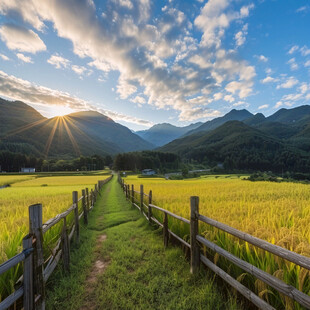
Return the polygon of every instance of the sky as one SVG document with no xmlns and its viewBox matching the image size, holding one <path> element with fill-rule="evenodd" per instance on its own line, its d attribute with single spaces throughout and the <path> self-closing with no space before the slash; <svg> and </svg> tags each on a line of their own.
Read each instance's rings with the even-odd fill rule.
<svg viewBox="0 0 310 310">
<path fill-rule="evenodd" d="M 263 1 L 227 0 L 160 1 L 140 0 L 0 0 L 0 97 L 12 100 L 21 100 L 31 105 L 46 117 L 51 117 L 86 110 L 95 110 L 134 130 L 146 129 L 154 124 L 166 122 L 179 126 L 184 126 L 197 121 L 206 121 L 225 114 L 232 109 L 246 109 L 253 113 L 260 112 L 267 116 L 282 108 L 291 108 L 310 103 L 310 0 L 267 0 Z"/>
</svg>

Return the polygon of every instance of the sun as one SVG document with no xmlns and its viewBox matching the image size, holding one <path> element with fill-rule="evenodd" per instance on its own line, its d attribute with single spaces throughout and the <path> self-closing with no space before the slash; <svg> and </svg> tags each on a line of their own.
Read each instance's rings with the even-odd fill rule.
<svg viewBox="0 0 310 310">
<path fill-rule="evenodd" d="M 71 113 L 74 112 L 72 109 L 66 106 L 54 106 L 50 109 L 50 113 L 49 113 L 51 117 L 61 117 Z"/>
</svg>

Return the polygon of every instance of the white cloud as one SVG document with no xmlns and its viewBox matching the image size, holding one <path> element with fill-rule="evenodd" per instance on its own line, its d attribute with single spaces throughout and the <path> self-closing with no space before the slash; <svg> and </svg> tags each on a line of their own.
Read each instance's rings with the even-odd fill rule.
<svg viewBox="0 0 310 310">
<path fill-rule="evenodd" d="M 267 104 L 263 105 L 262 105 L 258 107 L 259 110 L 268 108 L 270 106 Z"/>
<path fill-rule="evenodd" d="M 131 101 L 131 102 L 139 104 L 143 104 L 146 103 L 146 99 L 144 97 L 140 96 L 137 96 L 129 100 Z"/>
<path fill-rule="evenodd" d="M 57 53 L 53 55 L 46 61 L 50 64 L 54 66 L 58 69 L 66 68 L 70 65 L 70 61 L 69 60 L 62 57 L 58 54 Z"/>
<path fill-rule="evenodd" d="M 288 54 L 292 54 L 298 50 L 299 48 L 299 46 L 297 45 L 295 45 L 291 47 L 288 53 Z"/>
<path fill-rule="evenodd" d="M 249 104 L 243 101 L 239 101 L 235 103 L 234 102 L 233 107 L 238 107 L 242 106 L 246 108 L 250 107 L 249 106 Z"/>
<path fill-rule="evenodd" d="M 308 46 L 303 46 L 300 50 L 300 51 L 303 57 L 304 56 L 308 56 L 310 53 L 310 48 L 306 47 Z"/>
<path fill-rule="evenodd" d="M 25 55 L 21 53 L 17 53 L 16 55 L 18 58 L 19 59 L 23 61 L 24 62 L 29 63 L 33 63 L 32 59 L 30 58 L 32 57 L 26 56 Z"/>
<path fill-rule="evenodd" d="M 298 13 L 303 12 L 305 12 L 309 11 L 310 7 L 307 5 L 299 7 L 296 11 Z"/>
<path fill-rule="evenodd" d="M 235 101 L 235 98 L 231 95 L 225 95 L 224 98 L 224 100 L 231 103 Z"/>
<path fill-rule="evenodd" d="M 310 67 L 310 60 L 309 60 L 305 62 L 304 66 L 306 67 Z"/>
<path fill-rule="evenodd" d="M 75 73 L 79 75 L 83 75 L 87 70 L 87 68 L 83 66 L 73 65 L 72 64 L 71 68 Z"/>
<path fill-rule="evenodd" d="M 5 56 L 7 55 L 1 54 L 0 53 L 0 58 L 6 61 L 9 61 L 10 60 L 9 57 Z"/>
<path fill-rule="evenodd" d="M 296 62 L 295 58 L 292 58 L 286 63 L 289 64 L 292 71 L 294 71 L 298 69 L 299 67 L 297 63 Z"/>
<path fill-rule="evenodd" d="M 37 85 L 11 75 L 9 75 L 2 71 L 0 71 L 0 95 L 16 100 L 21 100 L 29 103 L 35 106 L 40 106 L 44 105 L 53 106 L 65 106 L 75 111 L 92 110 L 97 111 L 115 120 L 120 120 L 145 126 L 151 126 L 153 123 L 149 121 L 126 115 L 116 112 L 99 108 L 90 102 L 89 102 L 65 92 L 60 91 Z"/>
<path fill-rule="evenodd" d="M 123 77 L 121 76 L 118 81 L 117 89 L 117 93 L 119 93 L 121 99 L 127 99 L 130 95 L 134 94 L 137 90 L 137 88 L 136 86 L 132 84 L 127 80 Z"/>
<path fill-rule="evenodd" d="M 46 50 L 46 47 L 44 43 L 37 34 L 33 31 L 16 25 L 10 24 L 5 24 L 0 27 L 0 35 L 1 39 L 5 42 L 8 48 L 12 50 L 17 50 L 21 52 L 35 53 L 37 52 Z"/>
<path fill-rule="evenodd" d="M 93 61 L 88 63 L 89 66 L 94 67 L 97 69 L 102 71 L 106 73 L 112 70 L 116 70 L 118 68 L 116 67 L 112 67 L 111 64 L 103 60 L 97 59 Z"/>
<path fill-rule="evenodd" d="M 268 58 L 266 56 L 262 55 L 255 55 L 255 56 L 259 61 L 263 62 L 267 62 L 268 60 Z"/>
<path fill-rule="evenodd" d="M 280 101 L 278 101 L 274 107 L 275 108 L 277 109 L 283 105 L 284 104 Z"/>
<path fill-rule="evenodd" d="M 259 81 L 263 84 L 270 83 L 278 82 L 277 81 L 279 80 L 272 77 L 268 76 L 267 77 Z"/>
<path fill-rule="evenodd" d="M 292 77 L 289 77 L 286 81 L 278 85 L 277 84 L 277 89 L 282 89 L 280 88 L 286 89 L 291 88 L 298 84 L 299 82 L 296 78 Z"/>
<path fill-rule="evenodd" d="M 247 29 L 248 31 L 248 24 L 247 24 L 243 26 L 242 30 L 236 33 L 235 36 L 236 45 L 237 47 L 241 46 L 245 43 L 246 39 L 246 35 L 248 34 Z"/>
</svg>

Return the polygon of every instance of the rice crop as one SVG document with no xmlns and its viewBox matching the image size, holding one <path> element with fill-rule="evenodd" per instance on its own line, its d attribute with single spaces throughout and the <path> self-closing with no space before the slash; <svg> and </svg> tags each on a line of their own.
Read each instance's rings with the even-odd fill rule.
<svg viewBox="0 0 310 310">
<path fill-rule="evenodd" d="M 124 181 L 128 184 L 134 184 L 136 190 L 140 190 L 138 185 L 143 184 L 145 194 L 152 190 L 153 196 L 153 203 L 185 218 L 189 218 L 190 206 L 190 196 L 200 196 L 199 213 L 257 237 L 303 255 L 310 257 L 310 196 L 309 185 L 294 183 L 252 182 L 243 180 L 237 176 L 209 176 L 195 179 L 177 180 L 168 180 L 157 178 L 139 178 L 135 176 L 127 176 Z M 210 240 L 239 257 L 268 272 L 301 290 L 306 294 L 310 294 L 309 271 L 302 268 L 236 239 L 205 224 L 200 223 L 200 233 Z M 301 307 L 288 298 L 278 294 L 271 288 L 215 254 L 208 251 L 204 248 L 203 250 L 218 264 L 241 282 L 253 290 L 261 297 L 269 301 L 278 309 L 300 309 Z M 189 237 L 188 227 L 182 223 L 169 218 L 170 228 L 188 241 Z"/>
<path fill-rule="evenodd" d="M 0 264 L 12 257 L 21 252 L 22 248 L 21 246 L 23 237 L 27 234 L 29 229 L 28 206 L 38 203 L 43 204 L 43 223 L 69 208 L 72 203 L 72 191 L 79 191 L 79 198 L 81 195 L 81 190 L 86 188 L 93 189 L 98 180 L 103 180 L 109 177 L 109 175 L 73 176 L 53 176 L 36 178 L 27 176 L 8 176 L 1 176 L 1 180 L 7 185 L 15 177 L 16 182 L 9 187 L 0 190 L 0 217 L 1 221 L 0 230 Z M 4 274 L 0 276 L 0 300 L 13 291 L 14 285 L 21 273 L 21 266 L 17 264 L 16 268 L 13 268 Z M 59 227 L 55 227 L 44 235 L 44 242 L 48 245 L 52 245 L 58 234 Z"/>
</svg>

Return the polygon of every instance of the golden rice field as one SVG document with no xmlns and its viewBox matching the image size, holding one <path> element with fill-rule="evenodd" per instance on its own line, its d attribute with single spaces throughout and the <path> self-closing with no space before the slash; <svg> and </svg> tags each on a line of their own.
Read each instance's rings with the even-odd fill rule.
<svg viewBox="0 0 310 310">
<path fill-rule="evenodd" d="M 21 245 L 22 239 L 28 232 L 28 206 L 37 203 L 42 203 L 43 207 L 43 222 L 44 222 L 65 210 L 72 204 L 72 191 L 78 191 L 81 197 L 81 190 L 86 188 L 93 189 L 98 180 L 103 180 L 109 177 L 109 175 L 98 175 L 74 176 L 48 176 L 50 177 L 22 176 L 1 176 L 0 181 L 4 184 L 13 183 L 11 186 L 0 190 L 0 217 L 1 221 L 0 230 L 0 264 L 17 254 L 21 251 Z M 7 274 L 6 277 L 0 276 L 0 298 L 12 289 L 17 276 L 20 272 L 19 268 L 11 270 L 13 274 Z M 15 184 L 11 181 L 15 179 Z M 46 236 L 48 238 L 53 236 Z"/>
<path fill-rule="evenodd" d="M 6 185 L 14 183 L 21 181 L 29 180 L 34 178 L 37 176 L 31 175 L 0 175 L 0 187 Z"/>
<path fill-rule="evenodd" d="M 190 196 L 200 196 L 199 213 L 265 240 L 303 255 L 310 257 L 310 185 L 294 183 L 252 182 L 240 179 L 236 176 L 221 176 L 216 178 L 212 176 L 183 180 L 167 180 L 159 178 L 139 178 L 135 176 L 128 176 L 124 179 L 126 184 L 134 184 L 136 190 L 140 191 L 140 184 L 144 184 L 144 192 L 148 193 L 152 189 L 153 197 L 153 203 L 184 217 L 189 218 L 190 208 Z M 200 228 L 202 234 L 234 254 L 280 278 L 309 294 L 310 290 L 309 272 L 274 256 L 235 239 L 222 232 L 201 223 Z M 249 275 L 244 274 L 241 269 L 233 266 L 227 267 L 241 282 L 248 283 L 262 298 L 274 300 L 278 309 L 300 309 L 292 301 L 282 296 L 275 296 L 275 292 L 262 282 L 254 279 Z M 169 219 L 171 229 L 188 240 L 188 228 L 185 224 Z M 219 257 L 215 255 L 213 259 L 218 262 Z M 228 264 L 222 258 L 222 265 Z"/>
</svg>

